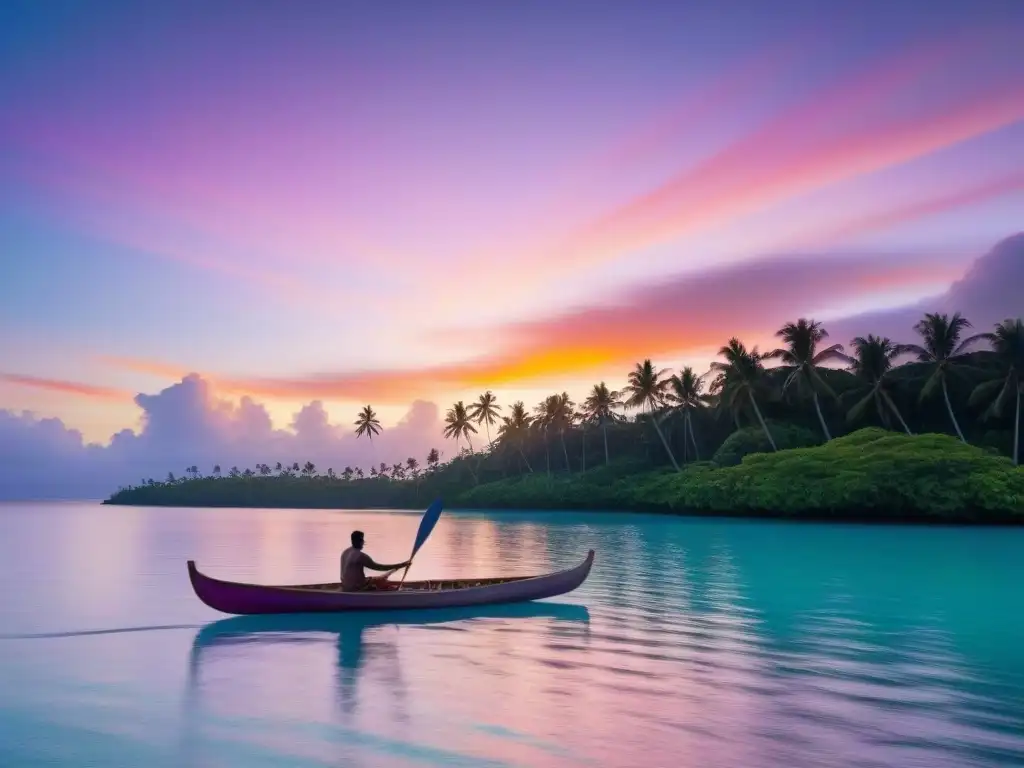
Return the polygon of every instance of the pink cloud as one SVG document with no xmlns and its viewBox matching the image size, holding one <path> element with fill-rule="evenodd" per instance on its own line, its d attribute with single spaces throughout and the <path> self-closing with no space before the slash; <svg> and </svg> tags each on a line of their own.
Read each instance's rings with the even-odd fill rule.
<svg viewBox="0 0 1024 768">
<path fill-rule="evenodd" d="M 126 390 L 77 382 L 17 374 L 0 373 L 0 381 L 12 384 L 57 392 L 61 394 L 116 401 L 132 400 L 132 394 Z"/>
</svg>

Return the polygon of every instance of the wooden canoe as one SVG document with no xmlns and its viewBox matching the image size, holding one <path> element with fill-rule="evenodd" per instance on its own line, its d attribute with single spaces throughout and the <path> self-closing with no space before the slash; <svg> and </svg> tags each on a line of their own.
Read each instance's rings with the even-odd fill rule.
<svg viewBox="0 0 1024 768">
<path fill-rule="evenodd" d="M 194 592 L 203 603 L 223 613 L 245 615 L 299 613 L 320 613 L 374 610 L 397 610 L 465 607 L 523 602 L 562 595 L 579 587 L 588 577 L 595 556 L 591 549 L 584 561 L 571 569 L 536 576 L 405 582 L 400 590 L 392 588 L 378 591 L 343 592 L 339 583 L 277 586 L 250 584 L 220 580 L 201 573 L 192 560 L 188 560 L 188 573 Z"/>
</svg>

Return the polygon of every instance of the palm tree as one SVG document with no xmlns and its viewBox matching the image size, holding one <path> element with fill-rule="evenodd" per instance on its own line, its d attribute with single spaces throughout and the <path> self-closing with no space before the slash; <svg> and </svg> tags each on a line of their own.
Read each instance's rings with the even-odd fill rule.
<svg viewBox="0 0 1024 768">
<path fill-rule="evenodd" d="M 552 395 L 547 397 L 536 406 L 534 410 L 535 416 L 532 421 L 533 428 L 541 432 L 545 449 L 546 467 L 546 472 L 550 476 L 551 472 L 550 451 L 548 439 L 549 431 L 553 423 L 554 416 L 557 409 L 557 395 Z"/>
<path fill-rule="evenodd" d="M 254 476 L 255 474 L 252 469 L 248 468 L 247 468 L 242 472 L 242 476 L 247 479 L 248 479 Z"/>
<path fill-rule="evenodd" d="M 234 478 L 239 477 L 241 473 L 237 466 L 232 466 L 229 472 L 229 477 Z"/>
<path fill-rule="evenodd" d="M 842 344 L 834 344 L 819 351 L 817 346 L 829 336 L 827 332 L 817 321 L 801 318 L 795 323 L 787 323 L 775 334 L 787 344 L 787 348 L 777 349 L 767 354 L 765 359 L 780 359 L 785 367 L 792 368 L 781 389 L 785 392 L 795 383 L 798 392 L 809 391 L 826 440 L 831 440 L 831 436 L 821 410 L 818 395 L 819 389 L 834 398 L 835 394 L 820 375 L 819 366 L 831 360 L 846 360 Z"/>
<path fill-rule="evenodd" d="M 606 459 L 606 464 L 610 464 L 610 457 L 607 433 L 607 423 L 617 421 L 620 417 L 614 410 L 623 406 L 620 393 L 616 390 L 610 390 L 603 380 L 600 384 L 594 385 L 591 391 L 583 403 L 583 411 L 585 419 L 600 426 L 603 434 L 604 451 Z"/>
<path fill-rule="evenodd" d="M 308 477 L 312 477 L 316 471 L 314 462 L 307 461 L 302 468 L 301 472 L 304 476 Z"/>
<path fill-rule="evenodd" d="M 941 389 L 949 415 L 958 436 L 963 442 L 967 443 L 954 413 L 949 396 L 947 382 L 949 374 L 967 353 L 970 346 L 985 337 L 985 334 L 973 335 L 961 341 L 961 336 L 965 330 L 972 327 L 969 321 L 958 312 L 951 317 L 945 314 L 928 313 L 913 328 L 922 338 L 922 345 L 906 344 L 897 346 L 900 353 L 910 353 L 916 355 L 919 362 L 927 364 L 933 369 L 920 394 L 922 400 L 932 394 L 937 386 Z"/>
<path fill-rule="evenodd" d="M 908 435 L 912 434 L 887 389 L 888 377 L 900 352 L 899 347 L 887 338 L 870 335 L 866 338 L 857 336 L 852 342 L 855 355 L 847 358 L 850 364 L 850 370 L 867 385 L 868 390 L 864 397 L 851 407 L 847 414 L 847 421 L 854 422 L 861 418 L 869 405 L 873 402 L 884 425 L 889 426 L 889 410 L 894 414 Z"/>
<path fill-rule="evenodd" d="M 718 373 L 711 385 L 711 391 L 718 396 L 720 405 L 733 412 L 734 418 L 742 408 L 743 400 L 747 398 L 773 450 L 778 450 L 775 442 L 762 415 L 755 394 L 764 388 L 765 370 L 763 364 L 766 355 L 759 353 L 756 347 L 748 351 L 742 343 L 734 337 L 717 353 L 725 358 L 725 362 L 715 361 L 711 363 L 711 371 Z"/>
<path fill-rule="evenodd" d="M 417 459 L 413 457 L 408 457 L 406 460 L 406 467 L 411 474 L 415 477 L 417 476 L 417 471 L 419 467 L 419 463 Z"/>
<path fill-rule="evenodd" d="M 357 438 L 361 437 L 365 435 L 372 441 L 373 436 L 379 435 L 381 428 L 380 423 L 375 413 L 370 405 L 366 405 L 360 412 L 357 419 L 354 423 L 356 427 L 355 433 Z"/>
<path fill-rule="evenodd" d="M 283 466 L 281 462 L 277 462 L 275 466 L 275 470 L 279 475 L 283 470 Z"/>
<path fill-rule="evenodd" d="M 465 438 L 470 451 L 473 451 L 470 434 L 478 432 L 472 424 L 465 403 L 460 400 L 447 412 L 443 433 L 446 438 L 455 440 L 457 444 L 461 438 Z"/>
<path fill-rule="evenodd" d="M 342 477 L 346 482 L 351 481 L 354 471 L 351 466 L 346 466 L 341 474 Z"/>
<path fill-rule="evenodd" d="M 571 399 L 567 392 L 564 391 L 560 394 L 553 397 L 553 424 L 558 430 L 559 436 L 563 451 L 567 471 L 571 473 L 571 468 L 565 438 L 565 433 L 575 423 L 577 416 L 575 409 L 575 404 Z"/>
<path fill-rule="evenodd" d="M 668 380 L 669 384 L 666 399 L 671 404 L 673 413 L 682 413 L 683 417 L 684 437 L 684 462 L 685 454 L 686 438 L 689 437 L 694 448 L 696 461 L 700 461 L 699 450 L 693 429 L 692 418 L 694 413 L 707 406 L 708 396 L 703 393 L 704 377 L 696 375 L 691 366 L 682 368 L 680 374 L 671 376 Z"/>
<path fill-rule="evenodd" d="M 668 382 L 663 376 L 667 371 L 654 369 L 651 359 L 647 359 L 642 363 L 638 363 L 628 377 L 624 394 L 627 395 L 624 406 L 634 408 L 640 408 L 642 414 L 649 408 L 652 418 L 652 422 L 659 437 L 675 469 L 681 471 L 680 467 L 674 456 L 669 445 L 662 432 L 655 414 L 656 409 L 664 407 L 666 401 L 665 394 Z"/>
<path fill-rule="evenodd" d="M 458 448 L 460 438 L 465 437 L 469 453 L 473 453 L 470 433 L 476 434 L 477 430 L 472 424 L 464 402 L 460 400 L 446 413 L 445 424 L 443 434 L 445 438 L 455 440 Z M 466 461 L 474 480 L 474 484 L 478 482 L 477 474 L 471 462 Z"/>
<path fill-rule="evenodd" d="M 219 464 L 215 464 L 213 468 L 212 474 L 218 478 L 221 474 L 221 467 Z"/>
<path fill-rule="evenodd" d="M 502 417 L 502 423 L 499 429 L 499 437 L 503 442 L 508 441 L 515 445 L 529 472 L 534 472 L 523 450 L 523 446 L 529 430 L 532 418 L 526 411 L 524 404 L 522 400 L 514 402 L 509 415 Z"/>
<path fill-rule="evenodd" d="M 364 479 L 364 472 L 361 467 L 360 469 L 358 466 L 355 470 L 355 474 L 357 479 Z"/>
<path fill-rule="evenodd" d="M 426 460 L 427 464 L 431 471 L 436 471 L 437 468 L 440 461 L 440 456 L 439 452 L 436 448 L 432 448 L 428 453 Z"/>
<path fill-rule="evenodd" d="M 470 406 L 468 415 L 470 419 L 476 423 L 485 425 L 488 442 L 489 445 L 491 441 L 489 430 L 490 426 L 496 422 L 498 418 L 498 412 L 501 408 L 492 392 L 489 390 L 479 396 L 479 399 Z"/>
<path fill-rule="evenodd" d="M 1019 318 L 1005 320 L 996 326 L 994 331 L 979 335 L 991 344 L 1001 370 L 999 378 L 978 385 L 971 396 L 971 404 L 978 404 L 994 397 L 985 413 L 985 417 L 1002 416 L 1009 398 L 1015 398 L 1013 445 L 1013 464 L 1019 466 L 1020 427 L 1021 417 L 1021 400 L 1024 393 L 1024 322 Z"/>
</svg>

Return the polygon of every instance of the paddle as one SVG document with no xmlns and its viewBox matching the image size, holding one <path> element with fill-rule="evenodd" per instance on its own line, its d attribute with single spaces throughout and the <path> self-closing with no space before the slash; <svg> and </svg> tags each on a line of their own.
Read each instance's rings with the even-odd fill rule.
<svg viewBox="0 0 1024 768">
<path fill-rule="evenodd" d="M 437 498 L 428 508 L 421 519 L 411 554 L 409 558 L 410 566 L 406 566 L 405 571 L 398 587 L 399 591 L 404 582 L 414 557 L 431 533 L 439 518 L 443 507 L 442 501 Z"/>
</svg>

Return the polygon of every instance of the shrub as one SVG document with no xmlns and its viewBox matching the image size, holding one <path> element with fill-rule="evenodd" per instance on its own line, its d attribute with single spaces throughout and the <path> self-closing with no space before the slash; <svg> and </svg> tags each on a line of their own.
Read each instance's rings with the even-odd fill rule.
<svg viewBox="0 0 1024 768">
<path fill-rule="evenodd" d="M 744 457 L 751 454 L 772 452 L 772 448 L 763 430 L 759 427 L 748 427 L 736 431 L 725 440 L 711 460 L 720 467 L 738 465 Z M 768 422 L 768 427 L 779 450 L 816 445 L 821 442 L 819 437 L 805 428 L 795 425 Z"/>
</svg>

